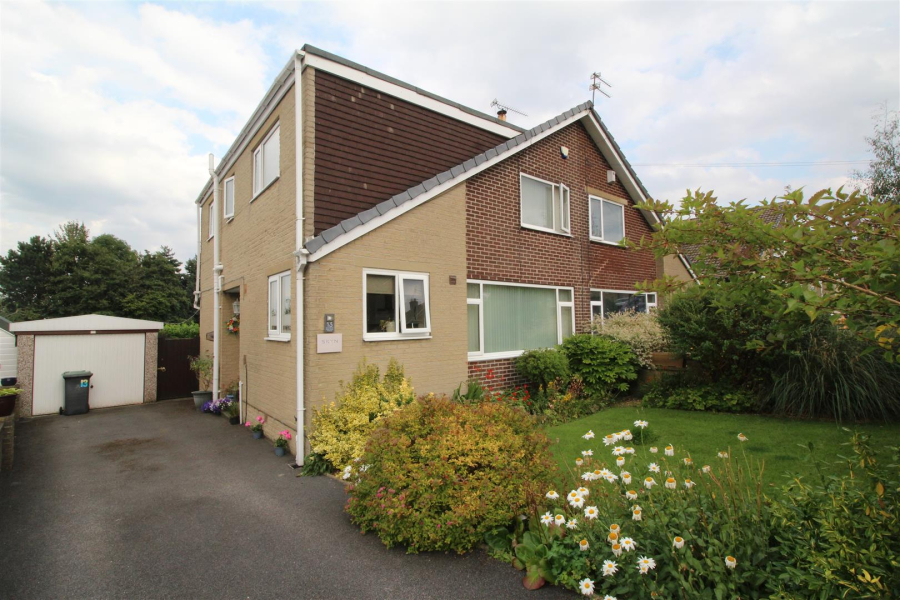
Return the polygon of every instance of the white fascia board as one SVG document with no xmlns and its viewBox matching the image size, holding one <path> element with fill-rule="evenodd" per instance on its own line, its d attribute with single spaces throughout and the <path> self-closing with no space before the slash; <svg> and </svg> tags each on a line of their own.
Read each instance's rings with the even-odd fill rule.
<svg viewBox="0 0 900 600">
<path fill-rule="evenodd" d="M 317 55 L 309 53 L 305 56 L 304 64 L 333 74 L 337 76 L 406 101 L 466 123 L 509 138 L 517 137 L 522 131 L 483 119 L 452 106 L 406 88 L 383 80 L 368 74 Z"/>
<path fill-rule="evenodd" d="M 272 87 L 257 107 L 250 119 L 224 156 L 226 162 L 221 162 L 215 171 L 223 176 L 231 168 L 247 147 L 250 141 L 256 134 L 292 86 L 296 77 L 294 70 L 294 56 L 278 76 Z M 210 178 L 195 201 L 199 205 L 203 204 L 212 192 L 212 181 Z M 288 72 L 286 78 L 284 72 Z M 300 118 L 298 114 L 296 118 Z"/>
<path fill-rule="evenodd" d="M 318 251 L 310 254 L 309 261 L 313 262 L 318 260 L 388 222 L 400 216 L 433 198 L 447 191 L 471 177 L 526 149 L 557 131 L 561 128 L 572 124 L 590 114 L 590 109 L 586 109 L 563 122 L 544 131 L 521 143 L 512 149 L 490 159 L 458 176 L 438 185 L 431 189 L 360 226 L 354 228 L 322 246 Z"/>
</svg>

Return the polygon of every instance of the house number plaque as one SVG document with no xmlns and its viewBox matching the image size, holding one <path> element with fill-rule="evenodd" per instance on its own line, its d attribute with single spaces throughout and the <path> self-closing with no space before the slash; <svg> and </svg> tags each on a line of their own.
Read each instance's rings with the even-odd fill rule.
<svg viewBox="0 0 900 600">
<path fill-rule="evenodd" d="M 335 334 L 317 334 L 317 353 L 338 353 L 342 352 L 342 334 L 339 333 Z"/>
</svg>

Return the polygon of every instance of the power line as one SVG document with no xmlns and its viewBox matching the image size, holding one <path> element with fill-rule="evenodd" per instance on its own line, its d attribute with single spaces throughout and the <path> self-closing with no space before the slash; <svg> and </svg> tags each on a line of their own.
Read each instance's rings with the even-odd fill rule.
<svg viewBox="0 0 900 600">
<path fill-rule="evenodd" d="M 718 167 L 791 167 L 814 166 L 833 166 L 863 164 L 868 164 L 870 160 L 836 160 L 832 161 L 797 161 L 775 162 L 733 162 L 711 163 L 631 163 L 636 167 L 703 167 L 707 168 Z"/>
</svg>

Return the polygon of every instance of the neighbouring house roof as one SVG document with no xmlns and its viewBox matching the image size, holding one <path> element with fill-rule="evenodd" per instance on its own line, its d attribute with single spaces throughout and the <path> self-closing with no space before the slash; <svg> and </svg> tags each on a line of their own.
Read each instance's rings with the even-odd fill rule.
<svg viewBox="0 0 900 600">
<path fill-rule="evenodd" d="M 784 214 L 774 210 L 770 207 L 751 207 L 749 210 L 755 213 L 762 221 L 775 227 L 779 226 Z M 683 256 L 692 264 L 696 263 L 700 255 L 700 244 L 684 244 L 681 248 Z M 719 261 L 711 256 L 708 260 L 708 263 L 718 265 Z"/>
<path fill-rule="evenodd" d="M 85 331 L 83 332 L 101 331 L 105 332 L 118 331 L 138 331 L 161 330 L 165 324 L 161 322 L 93 314 L 38 320 L 12 323 L 10 327 L 12 332 L 17 334 L 38 332 L 40 333 Z"/>
</svg>

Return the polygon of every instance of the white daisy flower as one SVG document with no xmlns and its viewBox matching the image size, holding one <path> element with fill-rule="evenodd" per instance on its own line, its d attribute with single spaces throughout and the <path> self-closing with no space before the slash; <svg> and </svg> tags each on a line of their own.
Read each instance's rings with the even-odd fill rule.
<svg viewBox="0 0 900 600">
<path fill-rule="evenodd" d="M 624 450 L 627 454 L 634 455 L 635 453 L 635 449 L 632 447 L 628 447 Z"/>
<path fill-rule="evenodd" d="M 703 465 L 702 470 L 703 473 L 707 473 L 711 472 L 711 466 L 709 465 Z"/>
<path fill-rule="evenodd" d="M 618 570 L 617 565 L 618 564 L 612 561 L 607 560 L 603 562 L 602 572 L 603 577 L 614 575 Z"/>
<path fill-rule="evenodd" d="M 629 552 L 635 550 L 637 546 L 633 539 L 629 537 L 622 538 L 621 544 L 624 551 Z"/>
<path fill-rule="evenodd" d="M 577 529 L 577 519 L 572 518 L 568 520 L 566 524 L 566 528 L 572 530 Z"/>
<path fill-rule="evenodd" d="M 584 472 L 581 477 L 583 480 L 588 481 L 592 481 L 594 477 L 592 472 Z"/>
<path fill-rule="evenodd" d="M 668 477 L 665 481 L 665 487 L 668 489 L 676 489 L 677 485 L 675 478 L 671 477 Z"/>
<path fill-rule="evenodd" d="M 621 456 L 625 454 L 625 448 L 622 446 L 617 446 L 612 450 L 612 455 L 617 456 Z"/>
<path fill-rule="evenodd" d="M 687 457 L 683 459 L 684 464 L 687 466 L 691 466 L 693 463 L 692 459 L 689 457 Z"/>
<path fill-rule="evenodd" d="M 604 468 L 603 469 L 596 471 L 595 470 L 595 474 L 599 480 L 600 477 L 601 478 L 607 478 L 610 473 L 609 469 Z"/>
<path fill-rule="evenodd" d="M 584 487 L 581 487 L 576 490 L 578 494 L 584 498 L 587 498 L 590 494 L 590 492 L 588 488 Z"/>
<path fill-rule="evenodd" d="M 585 509 L 584 513 L 586 518 L 590 520 L 596 519 L 598 516 L 598 510 L 596 506 L 590 506 Z"/>
<path fill-rule="evenodd" d="M 621 555 L 623 551 L 622 545 L 619 543 L 615 543 L 611 545 L 611 549 L 615 557 L 616 556 L 617 557 Z"/>
<path fill-rule="evenodd" d="M 634 422 L 634 426 L 642 429 L 647 427 L 648 426 L 648 422 L 644 420 L 638 420 Z"/>
<path fill-rule="evenodd" d="M 671 445 L 669 445 L 665 447 L 665 455 L 668 456 L 674 456 L 674 447 Z"/>
<path fill-rule="evenodd" d="M 554 490 L 551 490 L 547 492 L 546 497 L 547 498 L 551 500 L 556 500 L 559 498 L 559 494 Z"/>
<path fill-rule="evenodd" d="M 594 438 L 595 436 L 594 432 L 590 429 L 587 433 L 582 436 L 585 440 L 589 440 Z"/>
<path fill-rule="evenodd" d="M 614 483 L 618 480 L 618 476 L 612 473 L 608 473 L 606 476 L 606 480 L 610 483 Z"/>
<path fill-rule="evenodd" d="M 560 527 L 564 526 L 566 520 L 565 516 L 561 514 L 557 514 L 554 519 L 554 524 Z"/>
<path fill-rule="evenodd" d="M 611 434 L 604 437 L 604 444 L 607 446 L 613 445 L 617 441 L 618 441 L 616 437 L 612 434 Z"/>
<path fill-rule="evenodd" d="M 580 496 L 573 499 L 571 497 L 568 501 L 570 505 L 574 508 L 579 509 L 583 507 L 584 503 L 584 498 Z"/>
<path fill-rule="evenodd" d="M 545 526 L 549 526 L 552 522 L 553 518 L 550 512 L 548 512 L 541 516 L 541 523 L 545 525 Z"/>
<path fill-rule="evenodd" d="M 617 524 L 611 524 L 610 527 L 610 532 L 612 532 L 619 533 L 620 529 L 619 525 Z"/>
<path fill-rule="evenodd" d="M 633 435 L 629 430 L 625 430 L 622 435 L 622 439 L 626 440 L 624 441 L 629 441 L 633 440 Z"/>
<path fill-rule="evenodd" d="M 728 457 L 728 452 L 724 451 L 719 451 L 718 453 L 718 457 L 723 459 L 727 459 Z"/>
<path fill-rule="evenodd" d="M 684 482 L 684 486 L 686 489 L 690 489 L 696 484 L 691 479 L 687 478 Z"/>
<path fill-rule="evenodd" d="M 567 496 L 567 500 L 570 501 L 580 496 L 579 492 L 577 490 L 573 490 L 569 492 Z"/>
<path fill-rule="evenodd" d="M 642 519 L 642 510 L 638 508 L 632 511 L 632 519 L 635 521 L 641 521 Z"/>
<path fill-rule="evenodd" d="M 581 452 L 582 456 L 585 457 L 593 456 L 593 454 L 592 450 L 588 449 Z"/>
<path fill-rule="evenodd" d="M 657 463 L 650 463 L 649 467 L 649 471 L 655 473 L 660 473 L 660 468 Z"/>
<path fill-rule="evenodd" d="M 584 462 L 583 458 L 576 458 L 575 462 L 578 467 L 582 466 Z"/>
<path fill-rule="evenodd" d="M 737 437 L 738 437 L 739 441 L 744 442 L 748 441 L 749 438 L 742 433 L 739 433 Z"/>
<path fill-rule="evenodd" d="M 685 542 L 683 538 L 679 536 L 675 536 L 673 542 L 673 546 L 677 549 L 681 549 L 684 545 Z"/>
<path fill-rule="evenodd" d="M 587 578 L 579 581 L 579 589 L 583 595 L 588 596 L 593 595 L 594 591 L 594 582 Z"/>
<path fill-rule="evenodd" d="M 649 571 L 655 568 L 656 564 L 654 559 L 643 556 L 638 558 L 638 569 L 640 570 L 641 574 L 645 574 Z"/>
<path fill-rule="evenodd" d="M 654 453 L 654 454 L 658 452 L 658 448 L 656 447 L 650 447 L 649 449 L 650 453 Z"/>
<path fill-rule="evenodd" d="M 649 491 L 656 484 L 655 480 L 651 477 L 646 477 L 644 481 L 644 485 Z"/>
<path fill-rule="evenodd" d="M 733 569 L 736 567 L 737 563 L 736 559 L 734 557 L 730 556 L 726 556 L 725 559 L 725 564 L 727 568 Z"/>
<path fill-rule="evenodd" d="M 587 539 L 582 539 L 579 543 L 579 549 L 582 551 L 587 551 L 590 547 L 589 543 Z"/>
<path fill-rule="evenodd" d="M 620 476 L 622 480 L 626 485 L 630 485 L 631 481 L 632 478 L 630 473 L 626 471 L 621 471 Z"/>
<path fill-rule="evenodd" d="M 352 466 L 347 465 L 343 470 L 342 479 L 346 480 L 350 478 L 352 473 Z"/>
<path fill-rule="evenodd" d="M 618 532 L 610 531 L 608 535 L 607 542 L 611 544 L 613 543 L 617 543 L 619 538 L 619 536 Z"/>
<path fill-rule="evenodd" d="M 623 467 L 625 463 L 625 461 L 624 457 L 621 457 L 621 456 L 616 459 L 616 465 L 619 467 Z"/>
<path fill-rule="evenodd" d="M 626 498 L 630 500 L 636 500 L 638 496 L 636 491 L 630 490 L 625 492 Z"/>
<path fill-rule="evenodd" d="M 609 595 L 605 595 L 603 599 L 604 600 L 617 600 L 617 598 L 613 596 Z"/>
</svg>

